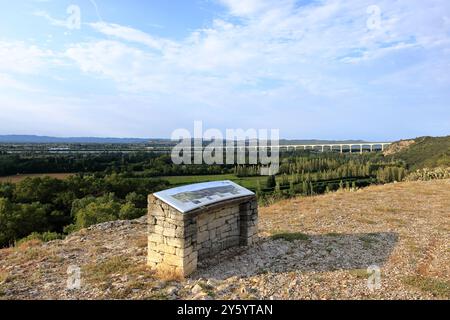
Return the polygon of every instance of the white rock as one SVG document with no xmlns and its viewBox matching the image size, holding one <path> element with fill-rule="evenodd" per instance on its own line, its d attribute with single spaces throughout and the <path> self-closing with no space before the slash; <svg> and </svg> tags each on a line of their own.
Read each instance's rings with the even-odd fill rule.
<svg viewBox="0 0 450 320">
<path fill-rule="evenodd" d="M 202 292 L 203 290 L 203 288 L 198 284 L 197 284 L 192 288 L 191 292 L 196 295 Z"/>
<path fill-rule="evenodd" d="M 174 286 L 170 286 L 172 287 L 167 288 L 166 292 L 169 296 L 176 295 L 178 291 L 178 288 Z"/>
</svg>

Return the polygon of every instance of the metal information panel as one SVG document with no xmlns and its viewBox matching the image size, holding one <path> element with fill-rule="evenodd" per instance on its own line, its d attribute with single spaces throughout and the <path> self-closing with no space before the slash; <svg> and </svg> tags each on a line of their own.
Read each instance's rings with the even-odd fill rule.
<svg viewBox="0 0 450 320">
<path fill-rule="evenodd" d="M 217 202 L 230 199 L 253 195 L 255 194 L 247 189 L 240 186 L 232 181 L 227 180 L 225 181 L 218 181 L 194 184 L 170 189 L 155 193 L 153 195 L 183 213 Z"/>
</svg>

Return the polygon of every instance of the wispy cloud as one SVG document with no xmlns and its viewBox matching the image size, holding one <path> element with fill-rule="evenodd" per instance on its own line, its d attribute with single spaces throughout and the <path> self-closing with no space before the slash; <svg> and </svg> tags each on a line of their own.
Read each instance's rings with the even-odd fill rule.
<svg viewBox="0 0 450 320">
<path fill-rule="evenodd" d="M 53 18 L 49 13 L 43 10 L 38 10 L 32 13 L 35 15 L 35 16 L 45 18 L 51 25 L 61 27 L 67 27 L 67 21 L 65 20 Z"/>
<path fill-rule="evenodd" d="M 98 22 L 90 24 L 94 29 L 103 34 L 107 36 L 111 36 L 116 38 L 130 42 L 139 43 L 149 47 L 149 48 L 159 50 L 163 50 L 175 45 L 175 43 L 169 40 L 157 38 L 150 35 L 142 31 L 133 28 L 112 23 Z"/>
<path fill-rule="evenodd" d="M 210 27 L 194 31 L 185 40 L 176 42 L 172 40 L 159 38 L 133 28 L 105 22 L 90 24 L 94 29 L 102 34 L 125 42 L 124 43 L 99 41 L 79 44 L 69 49 L 68 56 L 76 61 L 84 72 L 101 72 L 124 84 L 127 80 L 136 82 L 123 87 L 154 88 L 173 88 L 173 92 L 179 92 L 178 81 L 181 75 L 190 81 L 198 81 L 199 86 L 204 84 L 203 78 L 212 85 L 216 77 L 224 90 L 233 91 L 243 85 L 256 85 L 269 79 L 278 84 L 296 84 L 299 88 L 308 90 L 313 94 L 328 94 L 334 92 L 348 92 L 351 83 L 342 78 L 342 73 L 332 75 L 338 69 L 345 69 L 345 63 L 366 63 L 390 55 L 395 59 L 395 53 L 412 49 L 448 45 L 449 36 L 439 31 L 445 21 L 439 22 L 440 12 L 431 10 L 430 17 L 423 13 L 423 4 L 416 1 L 394 3 L 386 1 L 380 3 L 381 16 L 380 29 L 368 30 L 366 21 L 369 17 L 366 11 L 371 2 L 329 0 L 302 6 L 295 5 L 295 1 L 249 1 L 221 0 L 232 15 L 243 17 L 243 21 L 233 22 L 217 18 Z M 425 30 L 416 28 L 410 21 L 415 19 L 425 20 L 430 23 Z M 150 79 L 169 82 L 166 84 L 142 85 Z M 143 45 L 153 50 L 149 51 L 141 47 L 134 47 L 133 43 Z"/>
</svg>

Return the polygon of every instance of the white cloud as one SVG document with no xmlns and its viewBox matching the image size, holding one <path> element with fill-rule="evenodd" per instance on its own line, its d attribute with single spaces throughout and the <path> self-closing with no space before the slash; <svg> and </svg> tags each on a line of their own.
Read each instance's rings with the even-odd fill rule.
<svg viewBox="0 0 450 320">
<path fill-rule="evenodd" d="M 66 56 L 75 61 L 83 72 L 88 73 L 93 73 L 112 78 L 114 81 L 124 81 L 131 76 L 140 70 L 140 64 L 146 55 L 143 51 L 128 46 L 120 42 L 107 40 L 92 42 L 73 45 L 66 51 Z"/>
<path fill-rule="evenodd" d="M 367 30 L 367 7 L 373 3 L 330 0 L 304 6 L 295 7 L 291 1 L 284 1 L 281 6 L 269 1 L 242 2 L 227 0 L 226 4 L 231 14 L 242 16 L 245 20 L 235 23 L 225 19 L 217 19 L 207 28 L 196 30 L 183 40 L 177 42 L 152 36 L 144 32 L 132 28 L 109 23 L 96 23 L 91 25 L 95 30 L 116 40 L 100 40 L 73 45 L 66 52 L 67 57 L 75 61 L 82 71 L 111 79 L 117 84 L 117 89 L 124 94 L 151 96 L 162 105 L 175 109 L 179 104 L 204 106 L 222 111 L 245 107 L 256 110 L 269 106 L 289 106 L 293 108 L 304 108 L 310 105 L 335 105 L 337 100 L 345 101 L 352 97 L 365 101 L 376 92 L 366 90 L 366 83 L 381 85 L 389 81 L 389 90 L 396 80 L 396 86 L 405 86 L 410 77 L 431 79 L 437 71 L 406 66 L 410 71 L 401 73 L 403 53 L 414 50 L 426 50 L 431 46 L 438 51 L 447 48 L 448 35 L 438 30 L 446 20 L 439 21 L 436 17 L 439 13 L 435 10 L 430 10 L 434 18 L 426 17 L 426 11 L 418 10 L 424 4 L 417 2 L 401 2 L 379 1 L 382 17 L 379 30 Z M 408 20 L 416 17 L 427 20 L 430 24 L 424 29 L 418 28 Z M 389 69 L 382 65 L 387 58 L 390 62 Z M 358 67 L 362 70 L 368 74 L 359 76 Z"/>
<path fill-rule="evenodd" d="M 68 27 L 68 24 L 66 20 L 57 19 L 50 16 L 51 15 L 47 12 L 42 10 L 38 10 L 38 11 L 33 12 L 33 16 L 34 14 L 35 16 L 45 18 L 51 25 L 61 27 Z"/>
<path fill-rule="evenodd" d="M 153 49 L 159 50 L 163 50 L 175 45 L 175 43 L 171 41 L 163 39 L 156 38 L 146 33 L 136 29 L 129 27 L 111 23 L 99 22 L 89 24 L 94 28 L 94 29 L 108 36 L 112 36 L 126 41 L 140 43 L 145 45 Z"/>
<path fill-rule="evenodd" d="M 265 11 L 283 8 L 283 9 L 287 8 L 292 7 L 295 1 L 291 0 L 280 0 L 276 1 L 264 0 L 219 0 L 219 2 L 226 6 L 231 14 L 236 16 L 245 17 L 250 17 L 261 14 Z"/>
<path fill-rule="evenodd" d="M 100 73 L 117 81 L 122 89 L 173 92 L 179 94 L 184 82 L 189 81 L 189 86 L 206 94 L 207 89 L 202 88 L 205 84 L 212 89 L 210 100 L 216 98 L 216 87 L 230 94 L 244 85 L 256 88 L 261 81 L 269 82 L 288 83 L 313 94 L 331 95 L 346 92 L 358 86 L 338 70 L 345 70 L 345 64 L 350 62 L 354 64 L 365 63 L 414 48 L 448 44 L 448 35 L 440 31 L 445 19 L 440 23 L 436 17 L 441 13 L 434 9 L 430 11 L 420 10 L 424 3 L 416 1 L 401 2 L 379 1 L 381 13 L 380 30 L 368 30 L 366 24 L 368 18 L 367 7 L 373 3 L 369 1 L 351 1 L 329 0 L 302 6 L 295 6 L 293 1 L 253 1 L 221 0 L 231 14 L 248 18 L 239 23 L 216 19 L 210 27 L 194 31 L 185 40 L 177 42 L 152 36 L 142 31 L 132 28 L 104 22 L 90 24 L 94 29 L 103 34 L 128 42 L 106 41 L 91 42 L 77 45 L 68 50 L 67 55 L 78 63 L 84 72 Z M 417 18 L 429 23 L 426 28 L 418 28 L 412 21 Z M 132 43 L 145 45 L 152 51 L 133 47 Z M 262 93 L 272 88 L 266 88 Z"/>
<path fill-rule="evenodd" d="M 47 64 L 48 60 L 55 57 L 54 53 L 50 50 L 45 50 L 33 45 L 28 45 L 23 42 L 16 41 L 12 42 L 0 41 L 0 71 L 7 72 L 11 72 L 25 74 L 32 74 L 37 72 Z"/>
</svg>

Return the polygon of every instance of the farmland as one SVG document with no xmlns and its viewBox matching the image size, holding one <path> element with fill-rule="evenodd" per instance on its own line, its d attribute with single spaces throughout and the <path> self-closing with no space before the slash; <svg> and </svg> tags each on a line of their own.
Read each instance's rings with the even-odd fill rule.
<svg viewBox="0 0 450 320">
<path fill-rule="evenodd" d="M 6 183 L 8 182 L 13 183 L 17 183 L 21 182 L 27 178 L 31 178 L 48 177 L 62 180 L 74 175 L 71 173 L 44 173 L 42 174 L 23 174 L 0 177 L 0 183 Z"/>
<path fill-rule="evenodd" d="M 230 180 L 244 187 L 252 190 L 256 190 L 257 186 L 257 182 L 259 181 L 260 185 L 263 186 L 265 185 L 267 178 L 262 176 L 250 177 L 238 177 L 233 174 L 220 174 L 218 175 L 205 175 L 183 176 L 162 176 L 161 179 L 168 181 L 171 185 L 175 186 L 179 186 L 188 184 L 205 182 L 225 180 Z"/>
</svg>

